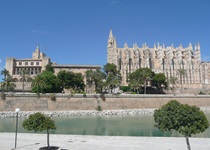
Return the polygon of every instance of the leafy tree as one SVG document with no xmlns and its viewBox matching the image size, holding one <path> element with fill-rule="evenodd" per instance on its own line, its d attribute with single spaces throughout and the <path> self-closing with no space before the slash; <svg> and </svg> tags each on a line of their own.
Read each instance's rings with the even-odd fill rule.
<svg viewBox="0 0 210 150">
<path fill-rule="evenodd" d="M 113 64 L 108 63 L 104 65 L 103 70 L 105 73 L 105 74 L 109 75 L 107 74 L 119 75 L 120 74 L 118 70 L 117 71 L 117 66 L 116 65 L 112 63 Z"/>
<path fill-rule="evenodd" d="M 60 71 L 59 71 L 57 75 L 58 78 L 61 82 L 62 88 L 71 89 L 80 91 L 80 90 L 84 91 L 85 85 L 83 79 L 83 77 L 81 73 L 76 73 L 64 70 Z"/>
<path fill-rule="evenodd" d="M 174 93 L 176 82 L 177 84 L 178 78 L 172 76 L 169 81 L 172 85 L 172 89 L 173 93 Z"/>
<path fill-rule="evenodd" d="M 49 138 L 49 130 L 55 130 L 56 128 L 55 123 L 54 125 L 54 120 L 53 120 L 49 117 L 44 115 L 44 114 L 37 112 L 39 113 L 32 114 L 26 119 L 23 121 L 23 128 L 29 131 L 33 131 L 32 130 L 36 132 L 41 131 L 39 132 L 46 130 L 47 130 L 47 142 L 48 150 L 50 149 Z"/>
<path fill-rule="evenodd" d="M 161 85 L 166 85 L 166 77 L 164 73 L 159 73 L 155 74 L 152 78 L 152 83 L 156 86 L 158 87 L 156 88 L 161 88 Z"/>
<path fill-rule="evenodd" d="M 187 75 L 186 70 L 182 68 L 183 69 L 179 68 L 181 69 L 178 69 L 178 72 L 180 76 L 181 92 L 182 94 L 183 88 L 183 80 L 186 75 Z"/>
<path fill-rule="evenodd" d="M 120 86 L 120 90 L 124 91 L 122 92 L 126 92 L 130 91 L 130 87 L 128 86 Z"/>
<path fill-rule="evenodd" d="M 151 81 L 153 76 L 154 76 L 154 72 L 151 69 L 147 68 L 142 68 L 138 69 L 134 72 L 129 75 L 129 80 L 131 88 L 132 87 L 142 87 L 140 86 L 144 85 L 144 94 L 146 94 L 146 88 L 148 81 Z"/>
<path fill-rule="evenodd" d="M 42 89 L 42 93 L 58 93 L 62 91 L 63 90 L 59 87 L 61 87 L 61 83 L 60 81 L 53 72 L 49 71 L 43 71 L 41 74 L 42 77 L 45 83 L 45 85 Z"/>
<path fill-rule="evenodd" d="M 185 136 L 188 150 L 191 150 L 189 140 L 189 138 L 191 135 L 203 132 L 209 127 L 209 123 L 207 119 L 205 114 L 196 106 L 190 106 L 186 104 L 182 104 L 175 100 L 172 100 L 166 104 L 161 107 L 160 109 L 156 109 L 154 112 L 154 119 L 156 123 L 155 126 L 159 128 L 162 131 L 177 131 Z"/>
<path fill-rule="evenodd" d="M 112 90 L 115 88 L 120 86 L 121 82 L 122 78 L 121 80 L 121 75 L 119 71 L 117 70 L 117 66 L 114 64 L 106 63 L 108 64 L 104 65 L 103 70 L 105 75 L 106 75 L 104 84 L 112 94 Z"/>
<path fill-rule="evenodd" d="M 42 74 L 38 74 L 33 80 L 32 78 L 32 92 L 36 92 L 39 97 L 40 92 L 42 92 L 44 87 L 46 86 L 44 85 L 46 85 L 44 80 L 42 76 L 40 75 Z"/>
<path fill-rule="evenodd" d="M 6 77 L 8 78 L 3 79 L 3 83 L 2 81 L 0 85 L 2 90 L 7 92 L 12 91 L 13 91 L 15 87 L 15 83 L 14 85 L 13 80 L 11 76 Z"/>
<path fill-rule="evenodd" d="M 86 78 L 86 85 L 91 87 L 92 86 L 95 84 L 94 81 L 94 74 L 95 72 L 91 69 L 92 70 L 88 70 L 85 72 Z"/>
<path fill-rule="evenodd" d="M 1 72 L 1 75 L 4 75 L 4 79 L 5 79 L 10 76 L 9 71 L 5 69 L 4 68 Z"/>
<path fill-rule="evenodd" d="M 92 86 L 95 85 L 95 91 L 98 93 L 102 93 L 104 88 L 104 83 L 106 78 L 106 74 L 100 70 L 98 69 L 94 71 L 92 70 L 88 70 L 85 72 L 86 76 L 86 83 L 88 86 Z"/>
<path fill-rule="evenodd" d="M 21 77 L 22 85 L 22 92 L 24 92 L 25 81 L 27 80 L 28 76 L 28 71 L 24 69 L 22 69 L 20 73 Z"/>
<path fill-rule="evenodd" d="M 50 63 L 45 66 L 45 71 L 53 72 L 54 74 L 54 69 L 52 65 L 52 63 Z"/>
<path fill-rule="evenodd" d="M 140 92 L 141 89 L 142 91 L 141 84 L 140 86 L 138 82 L 135 81 L 137 80 L 130 80 L 129 86 L 131 90 L 139 94 Z M 143 84 L 143 83 L 142 82 L 142 84 Z"/>
<path fill-rule="evenodd" d="M 105 84 L 104 83 L 106 78 L 106 74 L 100 70 L 97 69 L 94 74 L 94 82 L 96 87 L 94 88 L 96 88 L 96 92 L 98 93 L 102 93 L 104 89 Z"/>
<path fill-rule="evenodd" d="M 104 65 L 103 69 L 101 70 L 98 69 L 94 71 L 92 70 L 87 70 L 86 73 L 86 84 L 89 86 L 91 86 L 95 84 L 95 89 L 97 93 L 102 93 L 105 88 L 112 92 L 114 88 L 119 87 L 121 83 L 121 77 L 120 73 L 117 69 L 117 66 L 114 64 L 106 63 L 108 64 Z"/>
</svg>

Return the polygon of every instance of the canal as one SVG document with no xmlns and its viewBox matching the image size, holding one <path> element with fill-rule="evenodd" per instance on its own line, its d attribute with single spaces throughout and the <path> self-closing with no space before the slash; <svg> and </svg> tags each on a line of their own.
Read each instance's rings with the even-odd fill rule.
<svg viewBox="0 0 210 150">
<path fill-rule="evenodd" d="M 175 137 L 183 136 L 175 132 L 171 133 L 167 132 L 162 133 L 159 129 L 154 127 L 154 123 L 153 116 L 149 115 L 144 115 L 140 116 L 107 116 L 85 117 L 53 117 L 54 120 L 56 125 L 57 129 L 53 131 L 51 131 L 51 134 L 67 134 L 88 135 L 111 136 L 147 136 L 168 137 L 172 136 Z M 15 124 L 16 119 L 14 118 L 0 118 L 0 132 L 15 132 Z M 18 125 L 18 132 L 21 133 L 30 133 L 24 129 L 23 130 L 22 124 L 25 118 L 19 118 Z M 203 133 L 199 134 L 198 134 L 194 137 L 206 137 L 204 138 L 210 137 L 210 128 Z M 208 120 L 210 120 L 210 114 L 207 114 Z"/>
</svg>

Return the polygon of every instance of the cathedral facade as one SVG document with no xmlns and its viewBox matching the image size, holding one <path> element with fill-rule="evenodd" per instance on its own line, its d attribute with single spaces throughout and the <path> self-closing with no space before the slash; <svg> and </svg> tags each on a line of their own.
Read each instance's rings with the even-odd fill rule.
<svg viewBox="0 0 210 150">
<path fill-rule="evenodd" d="M 143 47 L 139 47 L 135 42 L 132 47 L 128 47 L 127 43 L 125 43 L 123 48 L 119 48 L 117 45 L 116 39 L 113 34 L 111 29 L 110 31 L 108 40 L 107 51 L 107 62 L 112 63 L 116 65 L 120 71 L 122 76 L 122 85 L 128 85 L 127 81 L 129 74 L 140 68 L 149 68 L 156 73 L 164 73 L 168 81 L 172 77 L 177 77 L 180 81 L 180 75 L 178 72 L 179 69 L 183 69 L 186 71 L 186 75 L 183 77 L 182 82 L 184 87 L 197 88 L 207 88 L 210 83 L 210 72 L 207 71 L 210 69 L 210 63 L 201 61 L 201 55 L 200 44 L 198 43 L 193 47 L 191 42 L 188 47 L 182 47 L 182 44 L 178 47 L 174 47 L 173 45 L 165 47 L 164 45 L 156 44 L 151 48 L 146 45 L 146 43 L 141 46 Z"/>
</svg>

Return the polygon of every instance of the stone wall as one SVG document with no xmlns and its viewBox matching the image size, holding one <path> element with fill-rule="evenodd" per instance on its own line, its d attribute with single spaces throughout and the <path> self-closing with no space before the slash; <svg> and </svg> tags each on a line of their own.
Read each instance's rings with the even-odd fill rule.
<svg viewBox="0 0 210 150">
<path fill-rule="evenodd" d="M 0 99 L 0 111 L 13 111 L 17 108 L 19 108 L 23 111 L 55 111 L 86 110 L 96 110 L 97 106 L 101 106 L 103 110 L 111 110 L 134 109 L 151 109 L 158 108 L 166 103 L 171 100 L 177 100 L 181 102 L 181 103 L 185 103 L 191 105 L 195 105 L 206 108 L 210 107 L 210 95 L 152 95 L 132 95 L 128 94 L 124 95 L 107 95 L 103 96 L 99 95 L 86 95 L 86 98 L 82 95 L 56 94 L 56 99 L 51 101 L 50 94 L 41 95 L 38 99 L 37 94 L 6 94 L 6 100 Z"/>
</svg>

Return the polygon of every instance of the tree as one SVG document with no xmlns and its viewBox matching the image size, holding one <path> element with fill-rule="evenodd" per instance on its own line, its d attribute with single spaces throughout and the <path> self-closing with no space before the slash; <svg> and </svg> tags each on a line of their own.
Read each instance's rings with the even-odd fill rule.
<svg viewBox="0 0 210 150">
<path fill-rule="evenodd" d="M 121 82 L 122 78 L 121 80 L 121 75 L 119 71 L 118 69 L 117 71 L 117 66 L 114 64 L 106 63 L 108 64 L 104 65 L 103 69 L 105 76 L 105 80 L 104 84 L 112 94 L 113 89 L 120 86 Z"/>
<path fill-rule="evenodd" d="M 1 72 L 1 75 L 4 75 L 4 79 L 5 79 L 10 76 L 9 71 L 5 69 L 4 68 Z"/>
<path fill-rule="evenodd" d="M 98 93 L 102 93 L 104 88 L 104 83 L 106 79 L 106 74 L 100 70 L 98 69 L 96 70 L 88 70 L 85 72 L 86 76 L 86 84 L 87 86 L 91 86 L 95 85 L 95 91 Z"/>
<path fill-rule="evenodd" d="M 183 90 L 183 78 L 187 75 L 186 70 L 182 68 L 183 69 L 179 68 L 181 69 L 178 69 L 178 72 L 180 76 L 180 80 L 181 88 L 181 94 Z"/>
<path fill-rule="evenodd" d="M 40 75 L 42 74 L 38 74 L 33 80 L 32 78 L 32 92 L 36 92 L 39 97 L 40 92 L 44 91 L 42 90 L 46 85 L 42 76 Z"/>
<path fill-rule="evenodd" d="M 24 69 L 22 69 L 20 73 L 21 77 L 22 85 L 22 92 L 24 92 L 24 85 L 26 84 L 24 84 L 27 78 L 28 78 L 27 74 L 28 76 L 28 71 Z"/>
<path fill-rule="evenodd" d="M 60 81 L 62 86 L 62 88 L 71 89 L 80 91 L 80 90 L 84 91 L 85 85 L 83 79 L 83 77 L 81 73 L 76 73 L 64 70 L 60 71 L 59 71 L 57 75 L 57 77 Z"/>
<path fill-rule="evenodd" d="M 52 63 L 50 63 L 45 66 L 45 71 L 53 72 L 54 74 L 54 69 L 52 65 Z"/>
<path fill-rule="evenodd" d="M 166 104 L 161 107 L 160 109 L 156 109 L 154 112 L 154 119 L 156 123 L 155 126 L 159 128 L 162 131 L 177 131 L 185 136 L 188 150 L 191 150 L 189 141 L 189 137 L 194 134 L 198 133 L 203 132 L 209 127 L 209 123 L 205 114 L 201 111 L 199 107 L 195 106 L 190 106 L 186 104 L 182 104 L 175 100 L 172 100 Z"/>
<path fill-rule="evenodd" d="M 156 88 L 161 88 L 161 85 L 165 85 L 166 83 L 166 77 L 164 73 L 159 73 L 155 74 L 152 78 L 152 83 L 156 86 L 158 87 Z"/>
<path fill-rule="evenodd" d="M 50 150 L 49 137 L 49 130 L 55 130 L 56 128 L 55 123 L 54 125 L 54 120 L 53 120 L 49 117 L 44 115 L 44 114 L 37 112 L 39 113 L 31 114 L 28 118 L 23 121 L 23 128 L 29 131 L 33 131 L 32 130 L 36 132 L 38 131 L 42 132 L 41 131 L 47 130 L 47 142 L 48 150 Z"/>
<path fill-rule="evenodd" d="M 154 76 L 154 72 L 150 69 L 148 68 L 142 68 L 138 69 L 134 72 L 129 75 L 129 83 L 130 81 L 132 87 L 132 83 L 134 83 L 136 87 L 137 85 L 136 86 L 137 83 L 140 88 L 143 84 L 144 86 L 144 94 L 146 94 L 146 88 L 148 81 L 151 81 L 153 76 Z"/>
<path fill-rule="evenodd" d="M 172 89 L 173 93 L 174 93 L 176 82 L 177 84 L 178 78 L 172 76 L 169 81 L 172 85 Z"/>
<path fill-rule="evenodd" d="M 41 74 L 42 77 L 44 82 L 45 82 L 45 86 L 43 87 L 41 92 L 44 93 L 58 93 L 62 91 L 61 87 L 61 83 L 60 81 L 54 73 L 50 71 L 43 71 Z"/>
<path fill-rule="evenodd" d="M 7 92 L 12 91 L 13 91 L 15 87 L 15 83 L 14 85 L 13 80 L 11 76 L 6 77 L 8 78 L 3 79 L 3 83 L 2 81 L 0 85 L 2 90 Z"/>
<path fill-rule="evenodd" d="M 103 70 L 107 75 L 109 74 L 118 75 L 119 73 L 118 69 L 117 71 L 117 66 L 116 65 L 112 63 L 113 64 L 108 63 L 104 65 Z"/>
</svg>

